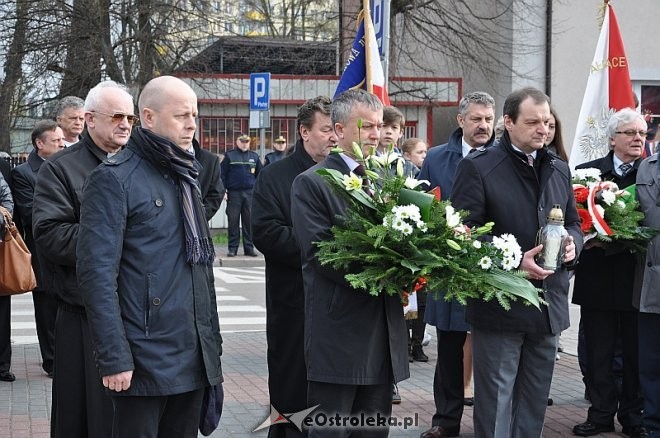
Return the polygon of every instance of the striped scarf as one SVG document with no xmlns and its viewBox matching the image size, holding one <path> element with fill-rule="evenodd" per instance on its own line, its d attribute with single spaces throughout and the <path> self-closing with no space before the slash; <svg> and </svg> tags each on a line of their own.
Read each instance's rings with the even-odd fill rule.
<svg viewBox="0 0 660 438">
<path fill-rule="evenodd" d="M 139 127 L 133 130 L 134 135 L 138 141 L 142 154 L 156 167 L 165 167 L 178 178 L 182 194 L 182 209 L 184 222 L 187 262 L 193 265 L 212 265 L 215 258 L 214 248 L 201 199 L 201 192 L 197 180 L 199 172 L 199 164 L 193 155 L 182 149 L 166 138 L 162 137 L 147 129 Z"/>
</svg>

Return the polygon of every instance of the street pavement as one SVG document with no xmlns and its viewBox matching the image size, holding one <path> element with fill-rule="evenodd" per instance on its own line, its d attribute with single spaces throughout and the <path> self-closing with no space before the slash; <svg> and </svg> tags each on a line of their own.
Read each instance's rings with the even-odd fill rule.
<svg viewBox="0 0 660 438">
<path fill-rule="evenodd" d="M 267 385 L 265 322 L 264 273 L 263 257 L 249 258 L 241 256 L 229 259 L 220 258 L 214 270 L 221 327 L 224 341 L 223 364 L 225 399 L 224 410 L 220 426 L 211 436 L 218 438 L 254 438 L 267 436 L 267 430 L 251 432 L 262 423 L 270 413 Z M 49 436 L 49 422 L 51 403 L 51 381 L 41 370 L 39 353 L 34 322 L 31 293 L 12 297 L 12 338 L 13 346 L 12 369 L 18 379 L 12 383 L 0 382 L 0 437 L 15 438 L 44 438 Z M 572 437 L 571 430 L 574 425 L 585 420 L 588 403 L 583 399 L 584 389 L 576 358 L 578 307 L 571 306 L 572 327 L 561 336 L 565 351 L 556 363 L 551 392 L 554 404 L 547 409 L 543 437 Z M 393 407 L 393 415 L 400 419 L 408 416 L 415 423 L 410 427 L 392 427 L 390 437 L 417 437 L 429 427 L 434 408 L 432 385 L 436 358 L 436 346 L 434 330 L 429 330 L 433 338 L 425 351 L 431 360 L 427 363 L 410 363 L 411 378 L 399 384 L 399 389 L 403 402 Z M 460 436 L 473 437 L 472 407 L 465 407 Z M 624 436 L 617 425 L 618 432 L 599 435 L 605 437 Z"/>
</svg>

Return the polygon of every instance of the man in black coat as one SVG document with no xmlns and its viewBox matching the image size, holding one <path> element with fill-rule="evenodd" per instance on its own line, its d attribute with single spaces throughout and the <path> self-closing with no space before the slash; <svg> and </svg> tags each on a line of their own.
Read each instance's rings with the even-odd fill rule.
<svg viewBox="0 0 660 438">
<path fill-rule="evenodd" d="M 581 322 L 584 332 L 584 351 L 586 355 L 585 384 L 591 405 L 585 422 L 573 427 L 573 433 L 580 436 L 590 436 L 614 431 L 614 415 L 616 414 L 625 434 L 635 437 L 647 436 L 642 424 L 643 401 L 640 393 L 638 367 L 638 312 L 633 306 L 633 284 L 635 268 L 635 256 L 615 243 L 602 244 L 595 239 L 587 242 L 575 271 L 573 303 L 581 305 Z M 634 110 L 628 108 L 617 112 L 610 117 L 608 124 L 608 133 L 611 150 L 605 157 L 577 166 L 578 169 L 595 168 L 600 169 L 602 180 L 613 181 L 621 188 L 635 184 L 637 169 L 641 162 L 647 125 L 642 116 Z M 613 364 L 619 338 L 623 355 L 623 376 L 621 392 L 617 394 Z"/>
<path fill-rule="evenodd" d="M 195 156 L 201 167 L 199 171 L 198 182 L 201 191 L 206 220 L 210 221 L 216 213 L 220 207 L 225 195 L 225 189 L 221 179 L 220 162 L 218 156 L 207 150 L 201 148 L 197 140 L 193 138 L 193 147 L 195 152 Z"/>
<path fill-rule="evenodd" d="M 378 144 L 382 122 L 382 104 L 374 95 L 361 90 L 350 90 L 339 95 L 332 103 L 332 120 L 342 153 L 329 155 L 325 160 L 299 175 L 293 182 L 291 201 L 294 234 L 300 245 L 305 296 L 305 351 L 308 385 L 308 407 L 320 405 L 318 409 L 327 415 L 344 417 L 364 415 L 370 417 L 388 417 L 391 412 L 391 385 L 409 377 L 406 328 L 400 297 L 383 294 L 375 297 L 352 288 L 345 279 L 345 273 L 319 264 L 315 242 L 332 238 L 331 227 L 339 223 L 341 214 L 346 211 L 346 204 L 322 178 L 316 171 L 323 168 L 334 169 L 346 175 L 358 167 L 352 150 L 352 143 L 361 141 L 365 154 Z M 331 430 L 319 428 L 312 424 L 309 437 L 348 436 L 351 427 L 338 427 Z M 388 436 L 388 426 L 367 431 L 368 436 Z"/>
<path fill-rule="evenodd" d="M 280 412 L 290 413 L 301 411 L 307 407 L 307 376 L 304 359 L 304 296 L 300 249 L 294 234 L 291 216 L 291 186 L 296 176 L 324 159 L 337 141 L 330 118 L 331 100 L 323 95 L 309 100 L 299 108 L 297 120 L 298 131 L 300 138 L 289 156 L 264 168 L 257 178 L 252 201 L 252 235 L 255 246 L 264 254 L 266 263 L 266 291 L 268 359 L 270 404 Z M 270 426 L 269 437 L 287 437 L 301 436 L 300 431 L 288 424 Z"/>
<path fill-rule="evenodd" d="M 37 332 L 42 359 L 42 368 L 51 378 L 53 374 L 55 317 L 57 313 L 57 303 L 52 292 L 45 287 L 32 231 L 32 211 L 35 186 L 38 172 L 45 159 L 64 149 L 64 136 L 62 131 L 55 121 L 45 120 L 36 123 L 31 136 L 34 149 L 29 155 L 27 161 L 12 170 L 12 186 L 15 204 L 15 216 L 19 217 L 25 242 L 32 255 L 32 263 L 37 281 L 37 286 L 32 292 Z"/>
<path fill-rule="evenodd" d="M 38 254 L 44 262 L 42 276 L 48 276 L 47 288 L 51 286 L 59 304 L 55 332 L 55 352 L 51 420 L 51 435 L 59 437 L 111 437 L 113 404 L 101 384 L 94 359 L 87 318 L 82 298 L 84 291 L 79 288 L 76 273 L 76 248 L 78 237 L 82 188 L 89 174 L 106 158 L 117 153 L 128 141 L 135 118 L 132 97 L 125 87 L 110 81 L 104 81 L 91 89 L 85 101 L 85 118 L 88 129 L 82 140 L 51 157 L 42 164 L 36 182 L 33 207 L 33 232 Z"/>
<path fill-rule="evenodd" d="M 509 94 L 503 109 L 505 130 L 499 143 L 471 154 L 458 163 L 451 199 L 456 209 L 467 210 L 466 225 L 481 226 L 490 221 L 494 222 L 493 235 L 514 234 L 524 253 L 519 269 L 524 270 L 534 285 L 543 289 L 543 297 L 549 304 L 539 309 L 515 301 L 508 312 L 496 301 L 469 300 L 466 315 L 472 330 L 475 390 L 474 426 L 477 437 L 511 436 L 540 438 L 556 355 L 557 335 L 569 326 L 567 264 L 575 260 L 582 242 L 582 233 L 573 195 L 570 172 L 567 164 L 544 149 L 550 115 L 549 99 L 541 90 L 525 88 Z M 564 212 L 565 226 L 570 235 L 565 249 L 564 263 L 554 272 L 541 268 L 533 259 L 543 248 L 535 243 L 538 230 L 546 225 L 549 212 L 557 203 Z"/>
</svg>

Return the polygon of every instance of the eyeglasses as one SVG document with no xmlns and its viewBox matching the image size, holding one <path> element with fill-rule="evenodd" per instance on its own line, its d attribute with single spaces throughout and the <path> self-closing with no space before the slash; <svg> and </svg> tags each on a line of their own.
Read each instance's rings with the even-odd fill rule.
<svg viewBox="0 0 660 438">
<path fill-rule="evenodd" d="M 122 122 L 125 117 L 128 123 L 132 126 L 140 120 L 136 115 L 128 114 L 116 113 L 112 114 L 106 113 L 99 111 L 92 111 L 93 113 L 97 113 L 105 115 L 110 116 L 113 124 L 118 124 Z"/>
<path fill-rule="evenodd" d="M 648 132 L 643 130 L 626 130 L 624 131 L 617 131 L 614 133 L 619 134 L 623 134 L 629 137 L 633 137 L 637 134 L 639 134 L 643 138 L 647 136 Z"/>
</svg>

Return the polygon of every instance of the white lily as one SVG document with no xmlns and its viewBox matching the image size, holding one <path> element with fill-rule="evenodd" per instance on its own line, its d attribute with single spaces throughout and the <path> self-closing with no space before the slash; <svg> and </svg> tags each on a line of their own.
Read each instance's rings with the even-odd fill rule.
<svg viewBox="0 0 660 438">
<path fill-rule="evenodd" d="M 430 181 L 426 180 L 418 180 L 414 178 L 408 177 L 407 177 L 404 183 L 404 186 L 409 189 L 414 189 L 421 184 L 423 184 L 430 185 Z"/>
<path fill-rule="evenodd" d="M 460 214 L 454 211 L 456 210 L 450 205 L 446 205 L 446 218 L 447 226 L 452 229 L 456 227 L 460 224 Z"/>
</svg>

